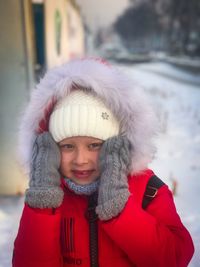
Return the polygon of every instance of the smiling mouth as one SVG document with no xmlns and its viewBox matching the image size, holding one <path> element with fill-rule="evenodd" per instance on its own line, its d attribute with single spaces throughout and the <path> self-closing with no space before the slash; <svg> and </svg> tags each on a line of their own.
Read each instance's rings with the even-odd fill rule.
<svg viewBox="0 0 200 267">
<path fill-rule="evenodd" d="M 77 178 L 79 179 L 86 178 L 90 177 L 91 175 L 94 171 L 95 170 L 82 170 L 84 171 L 76 170 L 72 170 L 73 175 Z"/>
</svg>

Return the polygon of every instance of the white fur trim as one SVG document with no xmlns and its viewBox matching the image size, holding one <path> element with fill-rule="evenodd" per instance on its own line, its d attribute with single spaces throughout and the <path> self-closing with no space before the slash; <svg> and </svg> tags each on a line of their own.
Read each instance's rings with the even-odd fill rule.
<svg viewBox="0 0 200 267">
<path fill-rule="evenodd" d="M 28 171 L 31 159 L 31 152 L 39 122 L 43 118 L 44 110 L 53 97 L 58 100 L 69 94 L 73 86 L 79 86 L 88 88 L 93 93 L 102 99 L 106 106 L 111 110 L 118 120 L 120 124 L 120 134 L 127 136 L 133 145 L 132 166 L 132 173 L 136 173 L 147 168 L 147 164 L 151 161 L 155 151 L 153 143 L 153 138 L 158 130 L 156 117 L 141 90 L 131 79 L 113 67 L 104 64 L 94 59 L 85 59 L 81 60 L 74 60 L 61 66 L 48 71 L 31 95 L 31 99 L 24 113 L 20 127 L 19 142 L 19 150 L 23 164 Z"/>
</svg>

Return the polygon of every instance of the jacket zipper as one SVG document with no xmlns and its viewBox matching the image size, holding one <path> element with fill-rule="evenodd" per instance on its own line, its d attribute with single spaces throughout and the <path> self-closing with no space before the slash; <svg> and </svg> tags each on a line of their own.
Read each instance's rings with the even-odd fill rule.
<svg viewBox="0 0 200 267">
<path fill-rule="evenodd" d="M 95 193 L 90 196 L 89 197 L 88 204 L 88 208 L 85 215 L 86 215 L 86 219 L 88 220 L 89 226 L 89 237 L 90 259 L 90 267 L 99 267 L 98 258 L 98 217 L 95 211 L 95 210 L 97 203 L 97 193 Z"/>
</svg>

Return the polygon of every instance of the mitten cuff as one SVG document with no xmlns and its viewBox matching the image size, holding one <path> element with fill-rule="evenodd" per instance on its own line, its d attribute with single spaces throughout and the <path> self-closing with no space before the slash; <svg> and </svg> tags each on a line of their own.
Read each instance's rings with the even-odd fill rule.
<svg viewBox="0 0 200 267">
<path fill-rule="evenodd" d="M 62 203 L 64 195 L 64 194 L 63 190 L 59 187 L 45 188 L 39 187 L 41 188 L 28 189 L 26 192 L 25 198 L 25 202 L 31 207 L 36 208 L 42 208 L 40 209 L 47 208 L 55 208 L 59 207 Z"/>
<path fill-rule="evenodd" d="M 112 218 L 117 216 L 124 208 L 126 203 L 127 202 L 130 195 L 130 193 L 128 190 L 124 190 L 119 196 L 117 196 L 114 198 L 105 202 L 106 203 L 99 204 L 96 208 L 96 213 L 97 213 L 100 220 L 107 220 L 112 219 Z"/>
</svg>

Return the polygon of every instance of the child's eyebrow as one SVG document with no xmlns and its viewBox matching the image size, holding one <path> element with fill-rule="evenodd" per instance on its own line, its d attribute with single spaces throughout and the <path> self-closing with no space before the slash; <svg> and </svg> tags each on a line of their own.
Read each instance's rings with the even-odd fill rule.
<svg viewBox="0 0 200 267">
<path fill-rule="evenodd" d="M 74 143 L 71 141 L 64 141 L 57 144 L 59 144 L 59 145 L 72 144 Z"/>
<path fill-rule="evenodd" d="M 88 143 L 95 144 L 93 143 L 98 144 L 103 144 L 104 141 L 96 140 L 98 141 L 92 141 Z"/>
</svg>

